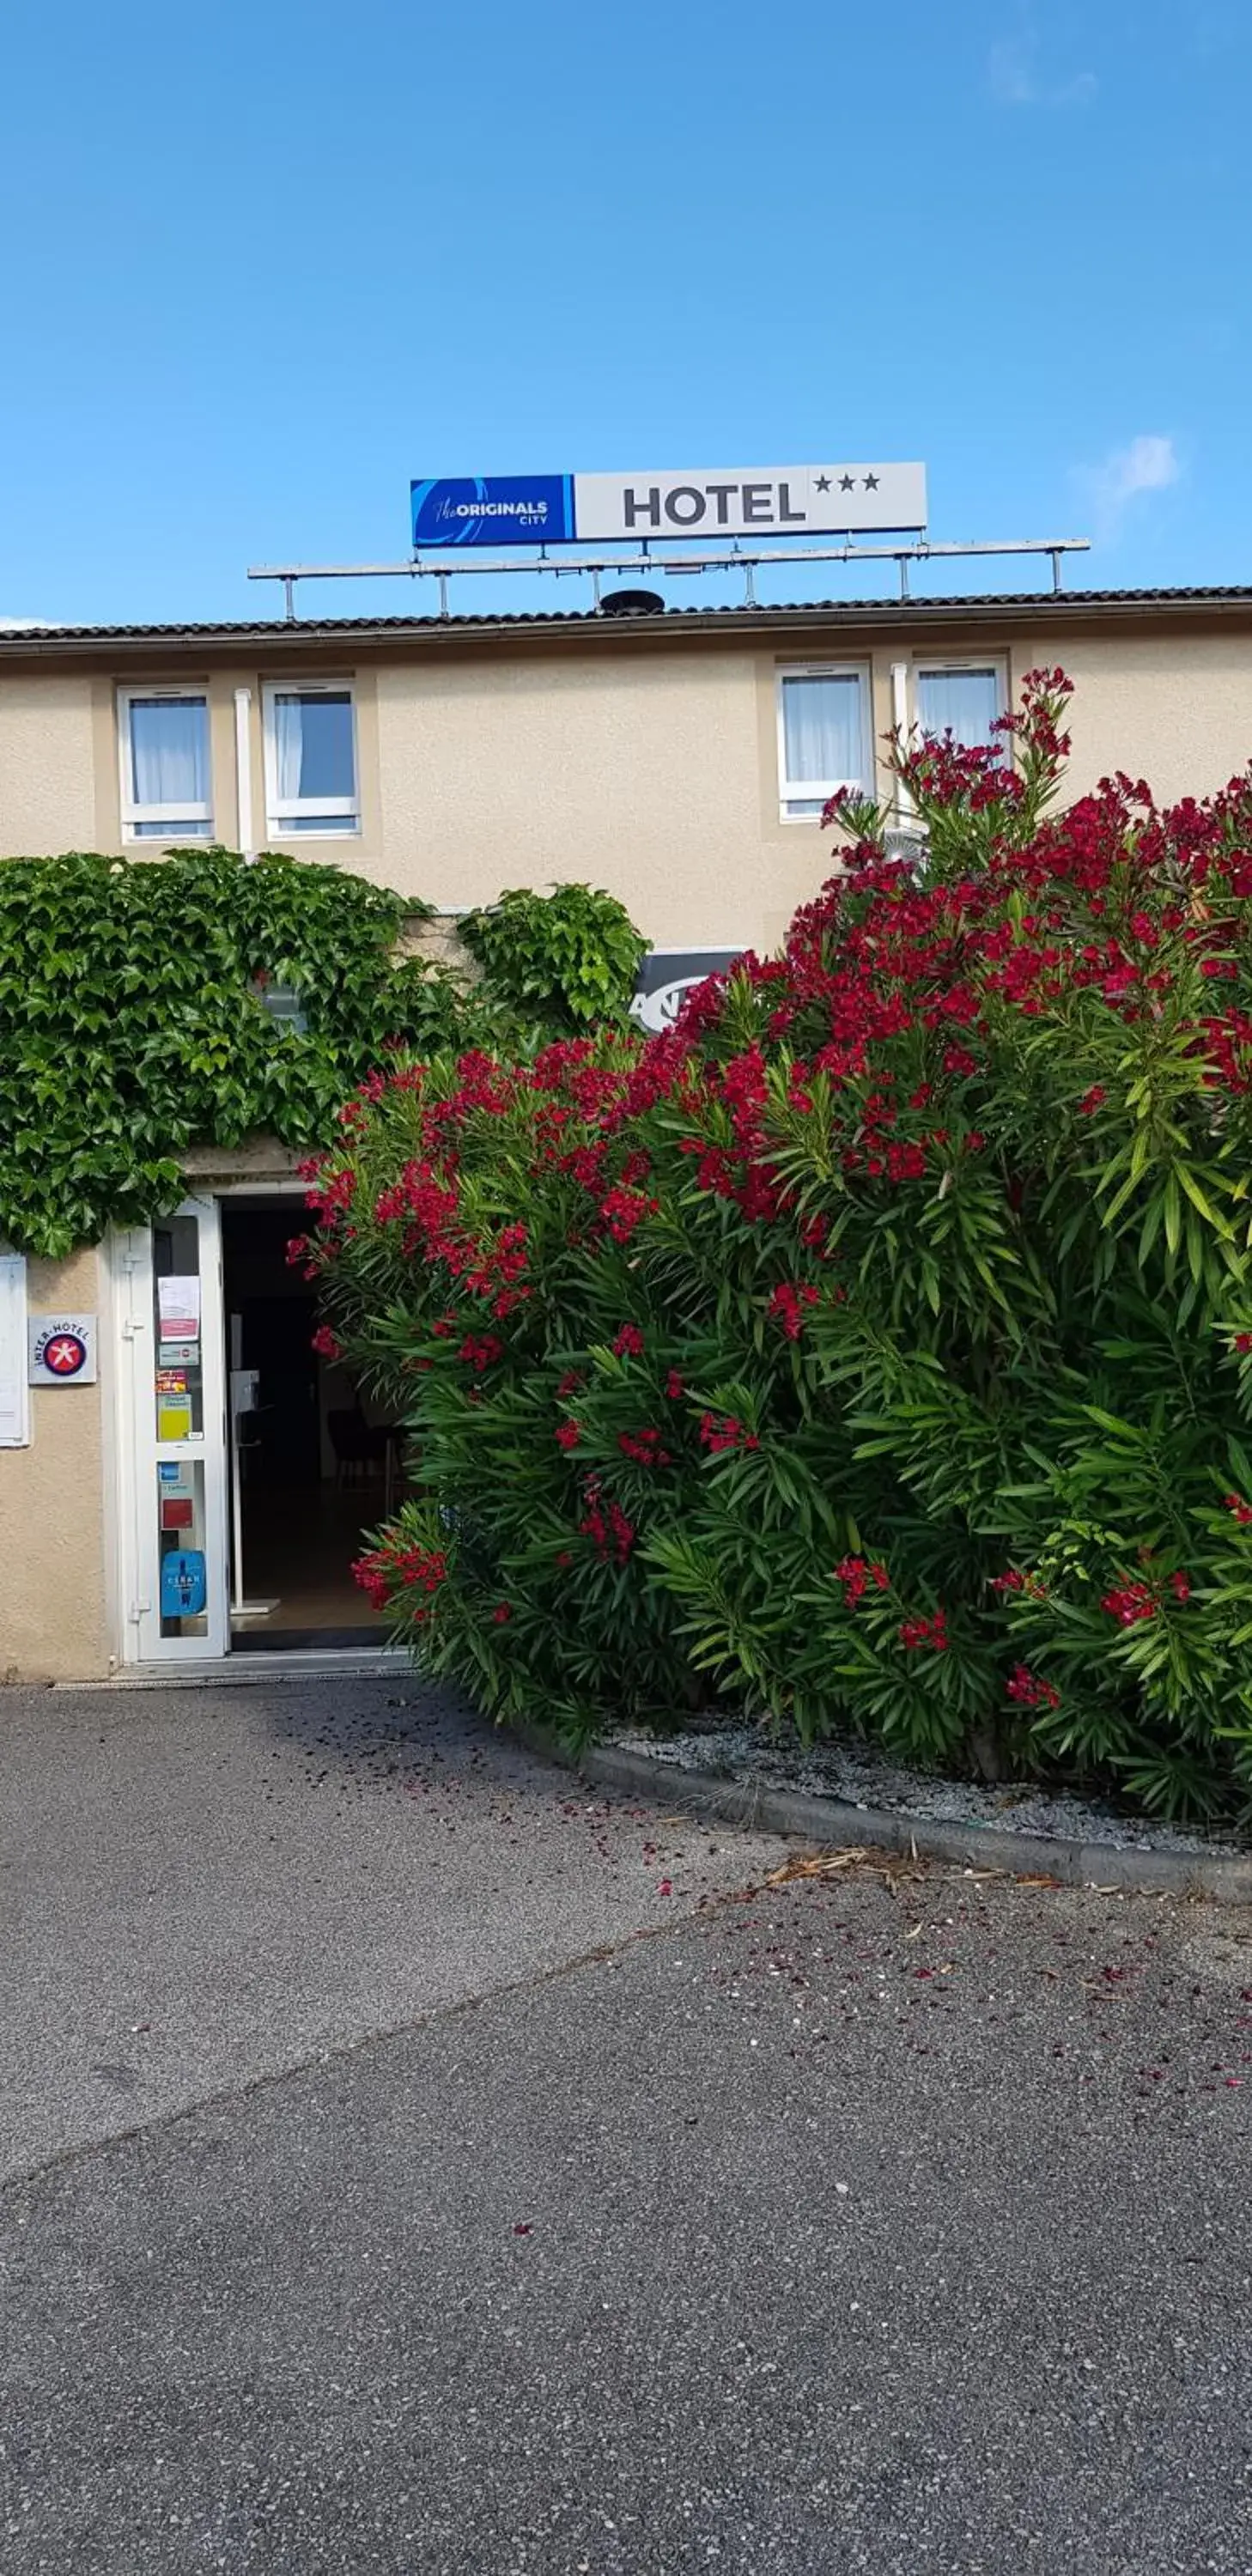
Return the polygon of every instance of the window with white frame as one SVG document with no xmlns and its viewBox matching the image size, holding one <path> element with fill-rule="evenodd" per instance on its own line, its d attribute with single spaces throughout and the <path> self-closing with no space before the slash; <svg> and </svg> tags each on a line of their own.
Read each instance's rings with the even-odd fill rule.
<svg viewBox="0 0 1252 2576">
<path fill-rule="evenodd" d="M 990 662 L 970 665 L 940 664 L 919 665 L 916 672 L 916 713 L 919 732 L 928 737 L 941 737 L 950 733 L 957 744 L 967 748 L 987 746 L 998 741 L 991 727 L 1006 708 L 1005 674 L 1001 664 Z"/>
<path fill-rule="evenodd" d="M 171 843 L 211 839 L 213 830 L 208 702 L 205 692 L 126 688 L 119 693 L 119 741 L 122 831 L 125 839 Z"/>
<path fill-rule="evenodd" d="M 780 811 L 783 820 L 818 816 L 831 795 L 843 786 L 872 794 L 874 780 L 868 672 L 854 668 L 799 667 L 779 672 L 777 710 Z"/>
<path fill-rule="evenodd" d="M 278 841 L 299 835 L 345 836 L 360 830 L 353 692 L 346 681 L 269 686 L 264 693 L 268 831 Z"/>
</svg>

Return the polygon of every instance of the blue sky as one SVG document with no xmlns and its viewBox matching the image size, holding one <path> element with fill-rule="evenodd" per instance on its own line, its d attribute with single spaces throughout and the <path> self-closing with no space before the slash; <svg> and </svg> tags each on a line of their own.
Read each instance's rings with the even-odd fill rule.
<svg viewBox="0 0 1252 2576">
<path fill-rule="evenodd" d="M 253 561 L 404 559 L 411 474 L 799 463 L 831 454 L 927 460 L 935 539 L 1092 533 L 1097 547 L 1071 578 L 1098 586 L 1252 580 L 1247 448 L 1252 396 L 1246 136 L 1250 92 L 1247 11 L 1237 0 L 891 0 L 890 7 L 807 0 L 768 10 L 731 0 L 640 0 L 618 11 L 563 0 L 436 10 L 392 0 L 217 0 L 197 11 L 67 5 L 12 14 L 0 111 L 1 316 L 7 396 L 0 408 L 0 616 L 89 621 L 246 616 L 280 600 L 243 579 Z M 431 602 L 398 583 L 310 590 L 309 610 L 396 613 Z M 497 604 L 579 605 L 580 586 L 514 582 Z M 918 588 L 1015 586 L 1018 566 L 922 576 Z M 881 582 L 839 569 L 824 589 L 866 595 Z M 774 596 L 804 595 L 801 580 L 774 577 Z"/>
</svg>

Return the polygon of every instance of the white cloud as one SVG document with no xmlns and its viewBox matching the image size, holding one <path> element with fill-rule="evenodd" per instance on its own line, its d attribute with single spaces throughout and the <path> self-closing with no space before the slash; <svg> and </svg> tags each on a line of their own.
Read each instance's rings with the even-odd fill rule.
<svg viewBox="0 0 1252 2576">
<path fill-rule="evenodd" d="M 1084 107 L 1091 104 L 1098 91 L 1096 75 L 1086 70 L 1061 81 L 1051 78 L 1040 65 L 1040 40 L 1029 8 L 1021 7 L 1015 27 L 991 45 L 987 63 L 987 81 L 991 95 L 1001 106 Z"/>
<path fill-rule="evenodd" d="M 987 75 L 992 95 L 1002 105 L 1032 104 L 1037 94 L 1033 65 L 1034 43 L 1024 36 L 1000 41 L 993 45 L 988 58 Z"/>
<path fill-rule="evenodd" d="M 6 632 L 42 628 L 50 625 L 54 622 L 37 618 L 7 615 L 0 615 L 0 631 Z"/>
<path fill-rule="evenodd" d="M 1161 434 L 1139 434 L 1124 447 L 1111 451 L 1098 466 L 1081 469 L 1078 478 L 1094 512 L 1096 536 L 1106 542 L 1118 534 L 1127 506 L 1140 495 L 1163 490 L 1179 481 L 1182 469 L 1172 438 Z"/>
</svg>

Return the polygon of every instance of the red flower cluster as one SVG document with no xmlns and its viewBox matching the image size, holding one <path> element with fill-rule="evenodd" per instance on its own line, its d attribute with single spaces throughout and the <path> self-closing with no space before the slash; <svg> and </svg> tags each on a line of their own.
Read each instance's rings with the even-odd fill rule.
<svg viewBox="0 0 1252 2576">
<path fill-rule="evenodd" d="M 918 1617 L 902 1622 L 898 1630 L 899 1643 L 910 1652 L 926 1648 L 936 1652 L 946 1652 L 950 1643 L 946 1629 L 946 1614 L 941 1606 L 932 1618 Z"/>
<path fill-rule="evenodd" d="M 647 1427 L 634 1432 L 622 1432 L 618 1438 L 618 1445 L 623 1454 L 638 1464 L 660 1467 L 672 1464 L 670 1453 L 661 1446 L 661 1435 L 656 1428 Z"/>
<path fill-rule="evenodd" d="M 803 1310 L 817 1305 L 820 1299 L 820 1291 L 813 1284 L 783 1282 L 774 1287 L 770 1298 L 767 1312 L 781 1324 L 784 1333 L 789 1340 L 798 1340 L 803 1328 Z"/>
<path fill-rule="evenodd" d="M 609 1190 L 601 1204 L 600 1211 L 614 1242 L 625 1244 L 645 1218 L 658 1212 L 659 1200 L 619 1185 Z"/>
<path fill-rule="evenodd" d="M 677 1369 L 671 1367 L 668 1371 L 665 1386 L 665 1395 L 672 1401 L 680 1400 L 685 1393 L 685 1382 Z"/>
<path fill-rule="evenodd" d="M 582 1435 L 582 1425 L 575 1420 L 569 1419 L 558 1425 L 555 1434 L 556 1443 L 562 1450 L 569 1452 L 578 1446 Z"/>
<path fill-rule="evenodd" d="M 1232 1515 L 1241 1527 L 1252 1523 L 1252 1506 L 1236 1494 L 1229 1494 L 1224 1497 L 1224 1506 Z"/>
<path fill-rule="evenodd" d="M 320 1325 L 311 1337 L 311 1346 L 314 1351 L 329 1361 L 338 1360 L 342 1355 L 341 1347 L 336 1336 L 328 1325 Z"/>
<path fill-rule="evenodd" d="M 432 1596 L 447 1578 L 447 1560 L 444 1552 L 405 1544 L 397 1535 L 384 1540 L 382 1545 L 353 1563 L 351 1570 L 354 1578 L 377 1609 L 386 1607 L 397 1588 L 420 1591 Z M 408 1614 L 420 1624 L 426 1619 L 427 1613 L 419 1609 Z"/>
<path fill-rule="evenodd" d="M 487 1368 L 503 1355 L 504 1343 L 496 1336 L 491 1334 L 480 1336 L 468 1334 L 459 1347 L 458 1358 L 471 1364 L 475 1376 L 481 1376 Z"/>
<path fill-rule="evenodd" d="M 631 1321 L 622 1325 L 613 1342 L 612 1347 L 614 1353 L 619 1356 L 641 1356 L 644 1350 L 644 1337 L 640 1328 Z"/>
<path fill-rule="evenodd" d="M 734 1194 L 734 1168 L 731 1156 L 721 1147 L 704 1143 L 700 1138 L 684 1139 L 677 1148 L 682 1154 L 699 1157 L 696 1179 L 697 1190 L 729 1200 Z"/>
<path fill-rule="evenodd" d="M 1018 1662 L 1006 1687 L 1006 1695 L 1009 1700 L 1025 1706 L 1056 1708 L 1060 1703 L 1061 1694 L 1057 1688 L 1040 1677 L 1032 1675 L 1025 1663 Z"/>
<path fill-rule="evenodd" d="M 528 1268 L 528 1233 L 522 1222 L 506 1226 L 493 1238 L 475 1236 L 463 1218 L 455 1165 L 444 1147 L 442 1161 L 409 1159 L 394 1184 L 379 1194 L 372 1214 L 381 1227 L 402 1224 L 401 1248 L 408 1257 L 439 1265 L 469 1292 L 488 1302 L 495 1317 L 502 1320 L 530 1291 L 519 1284 Z M 438 1128 L 440 1116 L 451 1104 L 437 1104 L 424 1114 L 426 1125 Z"/>
<path fill-rule="evenodd" d="M 715 1454 L 732 1449 L 755 1450 L 759 1448 L 759 1439 L 747 1430 L 737 1417 L 729 1416 L 719 1419 L 710 1412 L 705 1412 L 700 1420 L 699 1437 L 701 1444 Z"/>
<path fill-rule="evenodd" d="M 1150 1587 L 1142 1583 L 1134 1583 L 1112 1589 L 1102 1597 L 1100 1607 L 1124 1627 L 1129 1627 L 1157 1616 L 1158 1599 Z"/>
<path fill-rule="evenodd" d="M 511 1605 L 506 1602 L 501 1602 L 494 1609 L 491 1614 L 492 1623 L 498 1626 L 509 1623 L 513 1615 Z"/>
<path fill-rule="evenodd" d="M 834 1568 L 834 1578 L 841 1583 L 846 1606 L 855 1608 L 871 1584 L 880 1591 L 889 1589 L 890 1579 L 886 1566 L 879 1561 L 869 1562 L 862 1557 L 848 1555 Z"/>
<path fill-rule="evenodd" d="M 975 814 L 999 803 L 1009 809 L 1020 803 L 1024 785 L 1018 773 L 998 760 L 992 747 L 966 747 L 956 743 L 950 732 L 944 736 L 927 738 L 921 747 L 907 756 L 904 766 L 905 780 L 915 801 L 924 799 L 941 806 L 963 805 Z"/>
<path fill-rule="evenodd" d="M 356 1175 L 353 1167 L 349 1162 L 325 1177 L 326 1167 L 322 1164 L 317 1185 L 306 1192 L 304 1204 L 324 1221 L 329 1217 L 342 1215 L 350 1206 L 355 1193 Z"/>
<path fill-rule="evenodd" d="M 612 1498 L 603 1503 L 600 1478 L 588 1477 L 584 1487 L 587 1510 L 579 1526 L 580 1534 L 590 1537 L 602 1562 L 615 1561 L 620 1567 L 627 1562 L 632 1552 L 636 1536 L 635 1526 Z"/>
</svg>

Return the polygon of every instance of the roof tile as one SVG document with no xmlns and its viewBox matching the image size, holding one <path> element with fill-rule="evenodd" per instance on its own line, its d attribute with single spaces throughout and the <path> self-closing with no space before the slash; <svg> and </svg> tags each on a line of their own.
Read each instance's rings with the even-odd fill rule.
<svg viewBox="0 0 1252 2576">
<path fill-rule="evenodd" d="M 932 596 L 914 593 L 904 598 L 745 603 L 705 607 L 677 607 L 608 619 L 595 609 L 416 616 L 308 617 L 207 622 L 101 625 L 40 625 L 0 630 L 0 657 L 61 644 L 288 642 L 310 643 L 320 638 L 401 636 L 453 632 L 485 634 L 501 630 L 580 630 L 599 627 L 616 634 L 635 626 L 651 630 L 729 622 L 766 627 L 791 619 L 882 622 L 991 610 L 1063 618 L 1067 612 L 1145 608 L 1165 611 L 1192 606 L 1252 607 L 1252 585 L 1107 590 L 1071 590 Z"/>
</svg>

